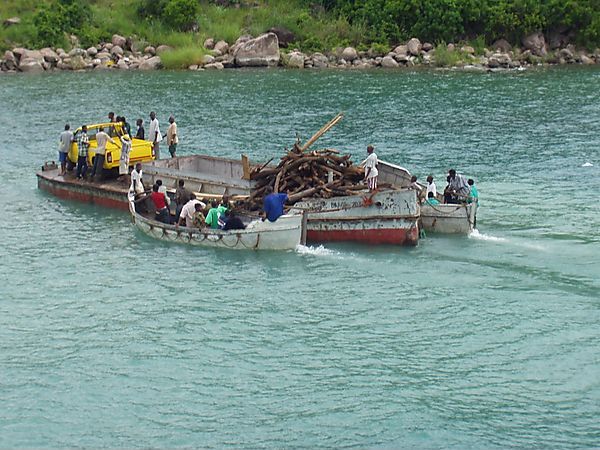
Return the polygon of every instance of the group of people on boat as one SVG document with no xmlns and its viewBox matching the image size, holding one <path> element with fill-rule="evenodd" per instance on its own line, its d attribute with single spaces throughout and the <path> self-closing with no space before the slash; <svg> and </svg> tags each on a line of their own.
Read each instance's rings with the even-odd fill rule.
<svg viewBox="0 0 600 450">
<path fill-rule="evenodd" d="M 473 179 L 467 179 L 464 175 L 457 173 L 455 169 L 450 169 L 446 178 L 447 184 L 443 192 L 443 204 L 463 204 L 478 203 L 479 194 Z M 410 182 L 409 188 L 417 190 L 422 201 L 422 203 L 434 206 L 441 203 L 438 199 L 437 188 L 432 175 L 427 176 L 427 184 L 425 188 L 417 183 L 417 177 L 413 175 Z"/>
</svg>

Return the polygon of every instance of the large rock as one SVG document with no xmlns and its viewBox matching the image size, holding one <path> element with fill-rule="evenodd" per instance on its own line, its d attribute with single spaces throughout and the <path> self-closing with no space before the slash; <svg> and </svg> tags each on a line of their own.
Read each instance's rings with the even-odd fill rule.
<svg viewBox="0 0 600 450">
<path fill-rule="evenodd" d="M 328 58 L 324 55 L 321 53 L 317 52 L 312 55 L 313 67 L 318 68 L 327 68 L 329 64 Z"/>
<path fill-rule="evenodd" d="M 301 69 L 303 69 L 305 64 L 305 56 L 302 52 L 294 51 L 288 55 L 287 63 L 287 67 Z"/>
<path fill-rule="evenodd" d="M 146 46 L 144 49 L 144 53 L 147 54 L 154 56 L 156 54 L 156 50 L 155 47 L 151 46 Z"/>
<path fill-rule="evenodd" d="M 204 48 L 208 50 L 210 50 L 214 49 L 215 45 L 214 39 L 212 38 L 208 38 L 204 41 L 203 46 Z"/>
<path fill-rule="evenodd" d="M 540 32 L 535 32 L 523 38 L 522 42 L 524 47 L 532 52 L 535 56 L 545 56 L 547 53 L 546 45 L 544 35 Z"/>
<path fill-rule="evenodd" d="M 126 59 L 120 59 L 117 63 L 116 65 L 117 69 L 124 70 L 128 70 L 129 68 L 129 66 L 125 60 Z"/>
<path fill-rule="evenodd" d="M 111 41 L 113 45 L 113 46 L 117 46 L 123 48 L 125 48 L 127 43 L 127 39 L 121 35 L 115 34 L 112 37 Z"/>
<path fill-rule="evenodd" d="M 160 56 L 155 56 L 143 61 L 139 66 L 140 71 L 141 70 L 155 70 L 160 68 L 161 66 L 161 61 Z"/>
<path fill-rule="evenodd" d="M 431 51 L 434 47 L 432 43 L 426 42 L 422 44 L 422 49 L 424 52 L 428 52 Z"/>
<path fill-rule="evenodd" d="M 391 56 L 390 57 L 389 55 L 384 57 L 381 61 L 381 66 L 384 68 L 398 68 L 399 66 L 398 62 Z"/>
<path fill-rule="evenodd" d="M 413 55 L 418 56 L 420 54 L 422 47 L 420 40 L 416 38 L 411 38 L 407 44 L 408 52 Z"/>
<path fill-rule="evenodd" d="M 266 32 L 270 32 L 276 34 L 278 38 L 279 46 L 283 48 L 287 48 L 289 44 L 295 42 L 296 38 L 293 32 L 283 27 L 272 27 Z"/>
<path fill-rule="evenodd" d="M 226 54 L 229 49 L 229 45 L 226 41 L 222 40 L 219 40 L 214 46 L 214 51 L 218 52 L 222 55 Z"/>
<path fill-rule="evenodd" d="M 397 55 L 402 55 L 406 56 L 408 53 L 408 49 L 407 45 L 399 45 L 392 51 Z"/>
<path fill-rule="evenodd" d="M 93 47 L 89 47 L 86 51 L 89 57 L 93 58 L 98 54 L 98 50 L 96 47 L 92 46 Z"/>
<path fill-rule="evenodd" d="M 224 65 L 220 62 L 213 62 L 215 63 L 206 64 L 204 67 L 205 69 L 210 70 L 222 70 L 224 69 Z"/>
<path fill-rule="evenodd" d="M 215 58 L 211 55 L 206 54 L 208 55 L 202 55 L 202 60 L 201 60 L 203 64 L 210 64 L 215 62 Z"/>
<path fill-rule="evenodd" d="M 345 60 L 346 61 L 351 62 L 358 58 L 358 54 L 356 50 L 352 47 L 347 47 L 345 48 L 344 48 L 341 54 L 341 58 Z"/>
<path fill-rule="evenodd" d="M 45 61 L 51 64 L 55 64 L 58 62 L 59 58 L 58 54 L 53 50 L 50 48 L 44 48 L 40 50 L 40 52 Z"/>
<path fill-rule="evenodd" d="M 558 55 L 559 57 L 564 59 L 569 62 L 573 60 L 574 59 L 574 55 L 572 51 L 568 48 L 562 48 L 558 53 Z"/>
<path fill-rule="evenodd" d="M 279 63 L 280 57 L 279 45 L 277 36 L 273 33 L 267 33 L 250 40 L 240 45 L 235 52 L 235 61 L 236 65 L 243 67 L 275 66 Z"/>
<path fill-rule="evenodd" d="M 30 73 L 40 73 L 44 71 L 44 67 L 40 59 L 35 59 L 25 58 L 20 60 L 19 66 L 19 70 L 23 72 Z"/>
<path fill-rule="evenodd" d="M 19 17 L 12 17 L 4 20 L 3 23 L 4 27 L 8 27 L 20 24 L 21 20 Z"/>
<path fill-rule="evenodd" d="M 493 43 L 491 48 L 497 52 L 508 53 L 512 48 L 511 44 L 505 39 L 498 39 Z"/>
<path fill-rule="evenodd" d="M 595 64 L 595 61 L 590 57 L 587 55 L 583 54 L 580 56 L 580 60 L 582 64 L 586 65 L 590 65 Z"/>
<path fill-rule="evenodd" d="M 123 56 L 124 52 L 122 47 L 117 45 L 114 45 L 111 50 L 111 54 L 116 56 L 118 57 Z"/>
</svg>

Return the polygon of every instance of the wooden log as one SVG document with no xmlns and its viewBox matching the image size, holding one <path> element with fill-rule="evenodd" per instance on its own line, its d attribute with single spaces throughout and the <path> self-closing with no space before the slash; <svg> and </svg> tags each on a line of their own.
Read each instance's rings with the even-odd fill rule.
<svg viewBox="0 0 600 450">
<path fill-rule="evenodd" d="M 343 113 L 340 113 L 325 125 L 306 142 L 300 149 L 303 153 L 305 151 L 324 134 L 328 131 L 343 118 Z"/>
</svg>

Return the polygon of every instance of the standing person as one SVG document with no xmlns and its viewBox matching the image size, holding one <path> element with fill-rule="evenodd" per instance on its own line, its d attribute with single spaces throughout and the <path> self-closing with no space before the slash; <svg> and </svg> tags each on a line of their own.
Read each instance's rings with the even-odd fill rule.
<svg viewBox="0 0 600 450">
<path fill-rule="evenodd" d="M 181 210 L 185 204 L 189 201 L 191 193 L 188 189 L 184 188 L 185 184 L 184 180 L 180 179 L 178 182 L 178 186 L 176 190 L 175 198 L 176 206 L 176 217 L 178 221 L 180 214 Z"/>
<path fill-rule="evenodd" d="M 433 197 L 436 198 L 437 196 L 437 190 L 436 185 L 434 181 L 433 175 L 429 175 L 427 178 L 427 184 L 428 182 L 426 193 L 427 198 L 429 198 L 429 193 L 431 192 L 433 193 Z"/>
<path fill-rule="evenodd" d="M 167 140 L 168 148 L 172 158 L 175 157 L 177 145 L 178 144 L 177 125 L 173 116 L 171 115 L 169 118 L 169 122 L 170 124 L 167 131 Z"/>
<path fill-rule="evenodd" d="M 145 139 L 145 130 L 143 124 L 143 119 L 139 118 L 136 121 L 136 123 L 137 129 L 135 138 L 143 140 Z"/>
<path fill-rule="evenodd" d="M 142 164 L 137 162 L 134 168 L 131 173 L 131 179 L 130 192 L 133 192 L 137 196 L 143 194 L 145 190 L 142 180 Z"/>
<path fill-rule="evenodd" d="M 60 134 L 59 141 L 59 159 L 61 166 L 61 171 L 59 175 L 65 175 L 66 171 L 66 164 L 69 150 L 74 139 L 73 133 L 70 130 L 70 125 L 65 123 L 64 131 Z"/>
<path fill-rule="evenodd" d="M 154 111 L 150 112 L 150 119 L 151 119 L 149 131 L 148 139 L 152 144 L 155 153 L 155 157 L 157 160 L 160 159 L 160 153 L 159 144 L 162 140 L 162 137 L 159 126 L 159 122 Z"/>
<path fill-rule="evenodd" d="M 111 111 L 111 112 L 108 113 L 108 121 L 111 123 L 115 123 L 116 121 L 115 113 Z M 108 135 L 112 137 L 113 136 L 114 136 L 115 131 L 114 126 L 110 126 L 108 131 Z"/>
<path fill-rule="evenodd" d="M 119 163 L 119 180 L 124 180 L 129 170 L 129 161 L 132 144 L 130 138 L 131 137 L 127 134 L 120 135 L 121 147 L 121 151 Z"/>
<path fill-rule="evenodd" d="M 107 142 L 110 142 L 115 145 L 115 141 L 109 136 L 105 133 L 103 128 L 99 128 L 96 134 L 96 139 L 97 143 L 96 154 L 94 159 L 94 163 L 90 177 L 93 180 L 95 176 L 99 173 L 101 173 L 104 162 Z"/>
<path fill-rule="evenodd" d="M 78 152 L 77 171 L 76 173 L 77 179 L 81 179 L 85 177 L 88 167 L 87 160 L 88 156 L 89 144 L 89 137 L 87 133 L 87 126 L 83 125 L 80 133 L 78 137 Z"/>
<path fill-rule="evenodd" d="M 123 128 L 126 134 L 130 137 L 131 137 L 131 126 L 127 121 L 127 119 L 123 116 L 121 116 L 121 121 L 123 124 Z"/>
<path fill-rule="evenodd" d="M 273 189 L 271 186 L 267 186 L 266 195 L 263 201 L 263 208 L 264 216 L 262 220 L 268 219 L 271 222 L 275 222 L 280 216 L 284 214 L 284 204 L 288 199 L 288 195 L 284 193 L 273 193 Z"/>
<path fill-rule="evenodd" d="M 470 187 L 470 192 L 469 194 L 468 203 L 478 203 L 478 191 L 475 185 L 474 184 L 474 180 L 472 179 L 468 179 L 467 182 Z"/>
<path fill-rule="evenodd" d="M 365 180 L 370 192 L 373 192 L 377 190 L 377 181 L 378 177 L 377 162 L 378 164 L 377 156 L 374 152 L 374 148 L 371 144 L 367 148 L 368 157 L 359 165 L 365 167 L 365 175 L 364 180 Z"/>
</svg>

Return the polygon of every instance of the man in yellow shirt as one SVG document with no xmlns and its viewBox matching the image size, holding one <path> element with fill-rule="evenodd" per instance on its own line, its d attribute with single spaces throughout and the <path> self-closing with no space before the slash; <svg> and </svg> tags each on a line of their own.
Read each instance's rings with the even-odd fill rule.
<svg viewBox="0 0 600 450">
<path fill-rule="evenodd" d="M 168 147 L 171 157 L 175 157 L 177 144 L 178 144 L 177 125 L 173 116 L 170 116 L 168 120 L 170 124 L 167 131 L 167 141 Z"/>
</svg>

